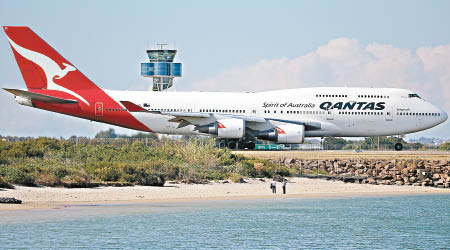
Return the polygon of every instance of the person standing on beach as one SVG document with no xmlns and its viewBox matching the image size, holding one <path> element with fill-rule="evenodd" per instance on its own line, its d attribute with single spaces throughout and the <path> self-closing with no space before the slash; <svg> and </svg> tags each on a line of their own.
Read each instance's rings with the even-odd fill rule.
<svg viewBox="0 0 450 250">
<path fill-rule="evenodd" d="M 276 181 L 275 178 L 271 184 L 272 189 L 272 193 L 276 193 Z"/>
<path fill-rule="evenodd" d="M 285 178 L 284 180 L 283 178 L 282 184 L 283 194 L 286 194 L 286 183 L 287 183 Z"/>
</svg>

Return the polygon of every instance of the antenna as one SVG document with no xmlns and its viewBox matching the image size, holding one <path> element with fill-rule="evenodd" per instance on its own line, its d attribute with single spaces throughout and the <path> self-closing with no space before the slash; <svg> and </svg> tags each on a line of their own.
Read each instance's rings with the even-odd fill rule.
<svg viewBox="0 0 450 250">
<path fill-rule="evenodd" d="M 163 50 L 163 47 L 169 45 L 166 43 L 157 43 L 157 46 L 159 46 L 159 49 L 162 50 Z"/>
</svg>

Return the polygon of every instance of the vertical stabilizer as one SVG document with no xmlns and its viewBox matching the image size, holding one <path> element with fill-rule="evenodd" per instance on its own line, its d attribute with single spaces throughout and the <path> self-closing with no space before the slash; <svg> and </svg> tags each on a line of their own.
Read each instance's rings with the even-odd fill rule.
<svg viewBox="0 0 450 250">
<path fill-rule="evenodd" d="M 28 27 L 18 26 L 3 26 L 4 29 L 21 72 L 28 89 L 45 89 L 62 91 L 72 95 L 89 106 L 88 98 L 82 94 L 84 90 L 100 89 L 86 77 L 75 67 L 42 39 Z"/>
</svg>

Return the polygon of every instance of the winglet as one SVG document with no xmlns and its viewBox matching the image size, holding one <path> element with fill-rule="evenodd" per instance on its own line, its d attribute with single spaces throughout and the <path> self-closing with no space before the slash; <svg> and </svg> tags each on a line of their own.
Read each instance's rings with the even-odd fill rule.
<svg viewBox="0 0 450 250">
<path fill-rule="evenodd" d="M 147 112 L 147 110 L 129 101 L 120 101 L 125 107 L 129 112 Z"/>
</svg>

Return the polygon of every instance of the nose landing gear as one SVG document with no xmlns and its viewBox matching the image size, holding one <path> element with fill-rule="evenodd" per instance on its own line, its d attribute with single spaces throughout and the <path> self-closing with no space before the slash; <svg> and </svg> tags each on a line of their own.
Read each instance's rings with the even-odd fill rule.
<svg viewBox="0 0 450 250">
<path fill-rule="evenodd" d="M 404 148 L 403 147 L 402 143 L 399 142 L 395 144 L 394 147 L 395 151 L 400 151 Z"/>
<path fill-rule="evenodd" d="M 394 150 L 397 151 L 402 151 L 403 147 L 403 144 L 402 144 L 404 135 L 398 135 L 397 139 L 397 143 L 394 144 Z"/>
</svg>

